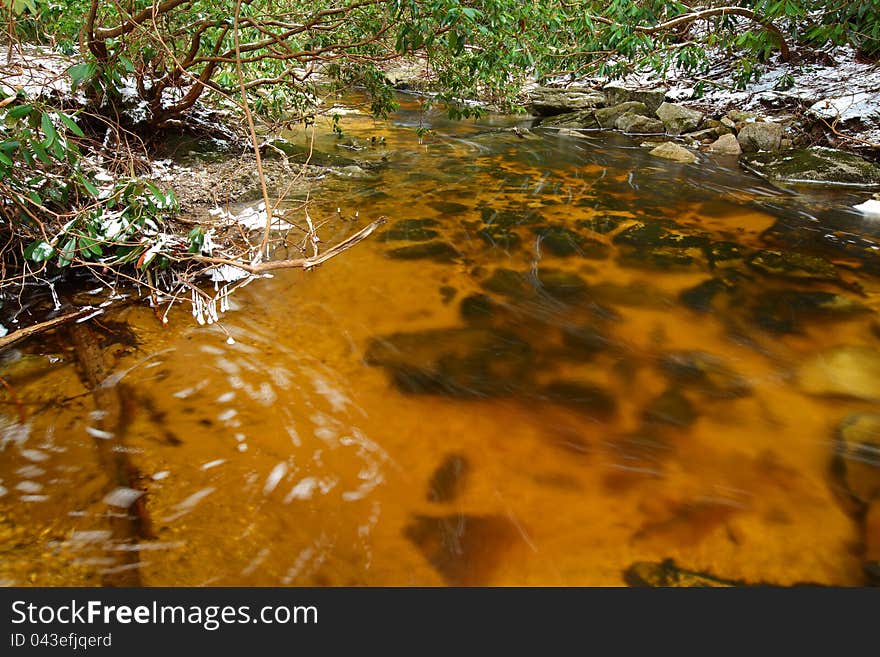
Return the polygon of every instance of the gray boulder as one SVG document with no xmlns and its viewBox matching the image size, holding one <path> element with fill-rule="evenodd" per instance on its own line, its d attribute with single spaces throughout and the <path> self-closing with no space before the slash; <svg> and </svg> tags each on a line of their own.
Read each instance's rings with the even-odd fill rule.
<svg viewBox="0 0 880 657">
<path fill-rule="evenodd" d="M 551 127 L 560 128 L 565 130 L 578 129 L 593 129 L 601 127 L 596 118 L 596 112 L 602 110 L 586 109 L 574 112 L 568 112 L 548 117 L 542 120 L 540 125 L 543 127 Z"/>
<path fill-rule="evenodd" d="M 744 152 L 772 151 L 779 151 L 784 131 L 780 124 L 771 122 L 754 122 L 743 125 L 738 134 L 738 140 L 741 147 Z"/>
<path fill-rule="evenodd" d="M 677 135 L 695 130 L 700 126 L 704 116 L 702 112 L 690 109 L 677 104 L 664 102 L 659 107 L 656 111 L 656 114 L 666 127 L 667 132 L 672 135 Z"/>
<path fill-rule="evenodd" d="M 598 91 L 587 89 L 567 89 L 539 87 L 529 92 L 527 107 L 533 114 L 540 116 L 551 116 L 598 107 L 605 104 L 605 95 Z"/>
<path fill-rule="evenodd" d="M 619 117 L 615 123 L 616 128 L 628 134 L 662 134 L 665 129 L 662 121 L 630 112 L 627 112 Z"/>
<path fill-rule="evenodd" d="M 654 148 L 650 152 L 651 155 L 683 163 L 694 163 L 698 158 L 694 153 L 686 148 L 672 142 L 665 142 Z"/>
<path fill-rule="evenodd" d="M 720 154 L 737 156 L 741 154 L 742 150 L 735 135 L 731 134 L 725 134 L 720 137 L 708 147 L 709 151 Z"/>
<path fill-rule="evenodd" d="M 629 102 L 640 102 L 644 104 L 650 113 L 654 113 L 660 106 L 665 101 L 666 89 L 659 88 L 647 89 L 630 89 L 618 83 L 610 83 L 603 88 L 609 106 Z"/>
<path fill-rule="evenodd" d="M 649 116 L 649 111 L 647 107 L 644 103 L 637 101 L 631 101 L 600 109 L 595 111 L 595 120 L 601 128 L 611 129 L 615 127 L 617 119 L 627 113 L 645 116 Z"/>
</svg>

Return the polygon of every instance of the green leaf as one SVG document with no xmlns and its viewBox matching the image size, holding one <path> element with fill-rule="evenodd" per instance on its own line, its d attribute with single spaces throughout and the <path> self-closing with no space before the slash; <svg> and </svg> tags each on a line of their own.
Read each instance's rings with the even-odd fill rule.
<svg viewBox="0 0 880 657">
<path fill-rule="evenodd" d="M 59 253 L 59 267 L 67 267 L 72 261 L 76 252 L 76 238 L 70 238 L 64 245 Z"/>
<path fill-rule="evenodd" d="M 74 134 L 79 137 L 85 137 L 85 135 L 80 127 L 75 123 L 71 117 L 61 112 L 56 112 L 56 115 L 61 122 Z"/>
<path fill-rule="evenodd" d="M 38 263 L 43 262 L 52 257 L 54 250 L 52 246 L 47 242 L 43 240 L 33 242 L 24 249 L 24 257 L 33 262 Z"/>
<path fill-rule="evenodd" d="M 96 186 L 90 182 L 87 178 L 82 178 L 81 181 L 82 184 L 90 195 L 96 199 L 100 193 Z"/>
<path fill-rule="evenodd" d="M 33 110 L 33 106 L 29 104 L 19 105 L 15 107 L 8 111 L 7 116 L 9 118 L 17 119 L 27 115 Z"/>
<path fill-rule="evenodd" d="M 73 83 L 71 89 L 76 90 L 81 83 L 88 78 L 93 77 L 97 70 L 97 66 L 93 63 L 82 63 L 71 66 L 67 71 Z"/>
<path fill-rule="evenodd" d="M 4 153 L 0 150 L 0 164 L 11 167 L 13 165 L 13 161 Z"/>
<path fill-rule="evenodd" d="M 41 116 L 41 128 L 46 138 L 43 145 L 48 149 L 57 139 L 57 133 L 51 120 L 48 113 L 44 112 Z"/>
</svg>

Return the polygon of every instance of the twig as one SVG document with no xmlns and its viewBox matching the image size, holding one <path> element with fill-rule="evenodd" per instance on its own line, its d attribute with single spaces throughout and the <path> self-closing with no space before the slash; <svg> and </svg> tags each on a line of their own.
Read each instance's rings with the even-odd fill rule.
<svg viewBox="0 0 880 657">
<path fill-rule="evenodd" d="M 253 275 L 257 275 L 278 269 L 295 268 L 310 269 L 321 264 L 354 246 L 365 239 L 379 227 L 387 222 L 387 217 L 383 216 L 374 221 L 370 224 L 345 240 L 325 251 L 317 257 L 259 262 L 250 264 L 235 260 L 202 256 L 196 256 L 195 261 L 211 264 L 226 265 L 235 267 Z"/>
<path fill-rule="evenodd" d="M 85 316 L 94 311 L 94 307 L 77 311 L 23 328 L 13 333 L 7 335 L 0 338 L 0 351 L 1 351 L 22 340 L 37 334 L 56 328 L 69 322 Z"/>
</svg>

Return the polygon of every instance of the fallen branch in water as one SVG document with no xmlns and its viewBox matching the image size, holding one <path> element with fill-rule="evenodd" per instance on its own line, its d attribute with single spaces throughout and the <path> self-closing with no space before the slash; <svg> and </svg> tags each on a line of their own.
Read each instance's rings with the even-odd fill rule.
<svg viewBox="0 0 880 657">
<path fill-rule="evenodd" d="M 0 338 L 0 351 L 1 351 L 22 340 L 27 338 L 61 326 L 84 316 L 95 311 L 94 307 L 77 311 L 23 328 L 13 333 L 7 335 Z"/>
<path fill-rule="evenodd" d="M 299 268 L 310 269 L 321 264 L 358 244 L 369 236 L 379 227 L 387 222 L 387 217 L 382 216 L 371 223 L 353 235 L 320 254 L 309 258 L 303 258 L 261 262 L 250 264 L 237 260 L 204 256 L 198 256 L 194 258 L 195 261 L 208 264 L 233 266 L 255 276 L 272 270 L 292 268 Z"/>
</svg>

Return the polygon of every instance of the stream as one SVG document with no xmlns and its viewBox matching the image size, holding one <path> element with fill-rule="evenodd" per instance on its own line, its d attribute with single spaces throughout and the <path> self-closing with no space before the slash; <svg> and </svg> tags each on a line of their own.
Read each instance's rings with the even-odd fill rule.
<svg viewBox="0 0 880 657">
<path fill-rule="evenodd" d="M 83 586 L 134 582 L 151 586 L 622 585 L 672 567 L 719 583 L 864 585 L 864 563 L 880 543 L 864 514 L 880 488 L 878 455 L 849 459 L 860 437 L 880 428 L 880 225 L 849 208 L 867 197 L 865 190 L 773 187 L 721 156 L 685 166 L 650 156 L 637 140 L 612 133 L 566 134 L 532 127 L 525 117 L 498 116 L 456 123 L 404 96 L 400 110 L 383 122 L 356 113 L 343 117 L 344 138 L 319 134 L 316 149 L 382 163 L 325 181 L 308 208 L 325 246 L 336 243 L 383 214 L 389 221 L 375 236 L 312 271 L 282 270 L 235 291 L 218 325 L 199 326 L 182 304 L 163 327 L 146 303 L 124 306 L 91 320 L 88 331 L 106 360 L 107 373 L 88 388 L 65 333 L 45 335 L 0 355 L 0 469 L 0 582 L 8 585 Z M 351 138 L 365 150 L 341 148 Z"/>
</svg>

